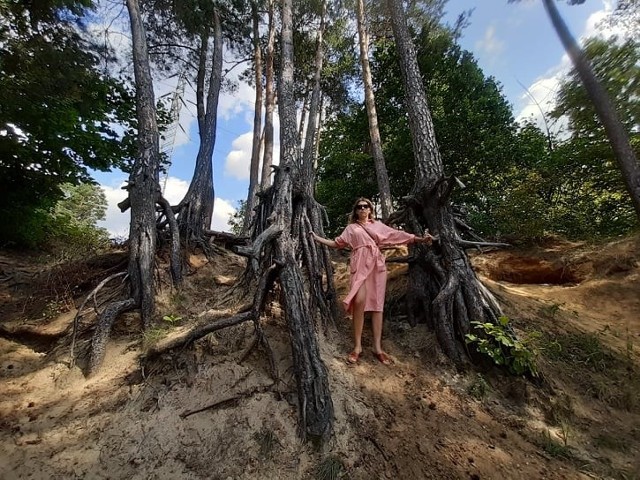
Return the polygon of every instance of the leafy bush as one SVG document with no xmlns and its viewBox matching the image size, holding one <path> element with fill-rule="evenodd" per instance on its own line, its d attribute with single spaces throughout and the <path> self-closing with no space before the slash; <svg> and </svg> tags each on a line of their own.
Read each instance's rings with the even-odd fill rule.
<svg viewBox="0 0 640 480">
<path fill-rule="evenodd" d="M 500 316 L 498 324 L 477 322 L 471 322 L 479 334 L 466 334 L 466 340 L 468 344 L 474 344 L 478 351 L 490 357 L 496 365 L 504 366 L 512 373 L 518 375 L 532 374 L 535 378 L 538 374 L 535 362 L 536 352 L 525 342 L 517 339 L 508 327 L 509 319 L 504 316 Z"/>
</svg>

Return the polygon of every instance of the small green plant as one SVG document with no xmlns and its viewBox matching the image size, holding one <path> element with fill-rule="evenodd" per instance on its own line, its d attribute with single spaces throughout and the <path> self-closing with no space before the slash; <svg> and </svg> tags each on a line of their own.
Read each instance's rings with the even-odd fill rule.
<svg viewBox="0 0 640 480">
<path fill-rule="evenodd" d="M 542 435 L 542 447 L 544 451 L 548 454 L 553 457 L 560 458 L 571 458 L 571 452 L 568 446 L 561 444 L 552 438 L 550 430 L 546 430 Z"/>
<path fill-rule="evenodd" d="M 347 478 L 347 474 L 343 463 L 337 455 L 329 455 L 323 459 L 321 463 L 316 468 L 314 477 L 318 480 L 335 480 Z"/>
<path fill-rule="evenodd" d="M 170 301 L 174 308 L 180 309 L 183 308 L 188 299 L 184 292 L 180 290 L 177 290 L 170 295 Z"/>
<path fill-rule="evenodd" d="M 560 430 L 558 435 L 563 442 L 565 448 L 566 446 L 567 448 L 569 439 L 572 434 L 572 428 L 569 422 L 565 419 L 560 419 Z"/>
<path fill-rule="evenodd" d="M 273 432 L 273 431 L 265 427 L 263 427 L 259 432 L 254 433 L 254 438 L 259 446 L 259 454 L 262 459 L 268 460 L 272 459 L 277 447 L 281 447 L 281 443 Z"/>
<path fill-rule="evenodd" d="M 475 345 L 478 351 L 490 357 L 496 365 L 506 366 L 510 372 L 519 375 L 523 375 L 528 373 L 535 377 L 538 376 L 537 368 L 535 363 L 536 351 L 525 342 L 517 339 L 508 327 L 509 323 L 509 319 L 505 316 L 500 316 L 498 324 L 477 322 L 471 322 L 480 334 L 467 334 L 466 339 L 467 343 Z"/>
<path fill-rule="evenodd" d="M 145 346 L 151 345 L 155 343 L 161 339 L 167 334 L 167 330 L 159 327 L 153 327 L 155 328 L 150 328 L 145 331 L 143 335 L 143 342 Z"/>
<path fill-rule="evenodd" d="M 491 388 L 487 381 L 482 375 L 478 373 L 471 384 L 469 386 L 467 390 L 468 394 L 474 398 L 478 400 L 484 400 Z"/>
<path fill-rule="evenodd" d="M 183 317 L 171 314 L 170 315 L 166 315 L 162 317 L 163 321 L 167 322 L 168 323 L 172 326 L 174 326 L 181 321 Z"/>
<path fill-rule="evenodd" d="M 544 316 L 554 321 L 556 317 L 559 312 L 560 312 L 561 308 L 564 304 L 552 303 L 552 304 L 544 306 L 540 308 L 540 313 Z"/>
</svg>

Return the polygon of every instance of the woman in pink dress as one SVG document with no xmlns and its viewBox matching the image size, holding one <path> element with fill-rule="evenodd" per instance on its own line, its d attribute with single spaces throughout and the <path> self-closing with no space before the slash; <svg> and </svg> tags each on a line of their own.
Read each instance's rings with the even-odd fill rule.
<svg viewBox="0 0 640 480">
<path fill-rule="evenodd" d="M 347 358 L 348 363 L 357 363 L 362 351 L 361 340 L 364 323 L 364 312 L 372 312 L 373 347 L 376 358 L 385 365 L 391 364 L 391 360 L 381 347 L 384 304 L 387 274 L 384 256 L 379 247 L 415 243 L 424 243 L 431 244 L 433 237 L 427 233 L 424 238 L 392 228 L 373 219 L 373 206 L 370 200 L 360 197 L 355 203 L 350 218 L 350 223 L 338 237 L 333 240 L 322 238 L 311 232 L 315 241 L 332 248 L 351 248 L 350 267 L 350 289 L 343 302 L 348 313 L 352 313 L 354 330 L 354 348 Z"/>
</svg>

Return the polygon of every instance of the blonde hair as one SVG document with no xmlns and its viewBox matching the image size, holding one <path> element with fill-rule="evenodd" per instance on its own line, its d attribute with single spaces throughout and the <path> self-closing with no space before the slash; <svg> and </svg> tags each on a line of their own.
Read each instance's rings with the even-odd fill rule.
<svg viewBox="0 0 640 480">
<path fill-rule="evenodd" d="M 369 210 L 368 219 L 371 220 L 375 220 L 373 215 L 374 211 L 374 207 L 371 201 L 364 197 L 359 197 L 353 205 L 351 214 L 349 218 L 350 223 L 355 223 L 358 221 L 357 210 L 357 205 L 362 202 L 366 202 L 369 206 Z"/>
</svg>

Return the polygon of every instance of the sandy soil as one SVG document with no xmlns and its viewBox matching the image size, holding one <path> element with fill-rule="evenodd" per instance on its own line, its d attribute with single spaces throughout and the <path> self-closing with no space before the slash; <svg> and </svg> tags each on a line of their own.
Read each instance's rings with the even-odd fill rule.
<svg viewBox="0 0 640 480">
<path fill-rule="evenodd" d="M 322 355 L 329 371 L 335 411 L 334 435 L 325 446 L 302 443 L 296 434 L 297 408 L 286 327 L 275 304 L 263 322 L 277 363 L 278 381 L 273 380 L 265 351 L 252 349 L 253 328 L 249 323 L 208 335 L 193 346 L 141 364 L 140 355 L 146 345 L 177 333 L 201 312 L 229 304 L 235 293 L 229 285 L 242 270 L 242 260 L 229 256 L 217 263 L 193 257 L 193 272 L 182 292 L 162 291 L 159 310 L 180 319 L 174 327 L 167 322 L 142 338 L 135 314 L 120 319 L 110 341 L 104 367 L 94 376 L 86 379 L 78 366 L 69 367 L 69 326 L 85 293 L 104 276 L 108 265 L 61 267 L 64 276 L 53 275 L 31 259 L 0 256 L 0 479 L 104 478 L 115 479 L 279 479 L 283 478 L 522 479 L 640 478 L 640 356 L 640 236 L 598 246 L 556 241 L 534 249 L 473 254 L 478 273 L 498 298 L 519 334 L 539 351 L 538 363 L 544 382 L 532 382 L 491 370 L 456 370 L 441 354 L 432 335 L 422 325 L 413 329 L 391 318 L 386 324 L 384 345 L 396 362 L 392 367 L 381 366 L 372 354 L 367 329 L 364 356 L 357 366 L 348 366 L 344 360 L 351 344 L 348 320 L 321 338 Z M 404 267 L 390 266 L 389 302 L 401 302 Z M 345 263 L 337 257 L 337 282 L 346 281 Z M 77 349 L 82 359 L 89 336 L 80 334 Z M 81 330 L 92 321 L 88 318 L 81 321 Z"/>
</svg>

